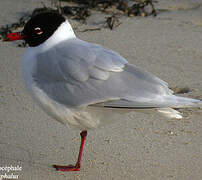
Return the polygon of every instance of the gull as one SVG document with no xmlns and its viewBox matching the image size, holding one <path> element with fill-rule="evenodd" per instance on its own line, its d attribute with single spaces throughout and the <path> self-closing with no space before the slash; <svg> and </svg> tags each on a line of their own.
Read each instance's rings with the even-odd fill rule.
<svg viewBox="0 0 202 180">
<path fill-rule="evenodd" d="M 116 52 L 100 45 L 84 41 L 77 38 L 69 22 L 61 14 L 50 12 L 43 12 L 32 17 L 25 25 L 24 29 L 20 32 L 11 33 L 7 35 L 5 41 L 25 40 L 29 45 L 24 54 L 22 60 L 22 73 L 26 88 L 35 101 L 45 112 L 56 120 L 71 128 L 80 129 L 81 143 L 77 163 L 74 165 L 60 166 L 62 165 L 52 165 L 59 171 L 79 171 L 81 167 L 82 154 L 87 135 L 87 131 L 109 123 L 116 121 L 115 115 L 121 112 L 126 113 L 137 110 L 155 110 L 171 118 L 182 118 L 182 114 L 172 108 L 183 108 L 195 106 L 201 106 L 202 101 L 195 99 L 187 98 L 174 95 L 172 90 L 168 89 L 168 84 L 164 81 L 152 74 L 147 72 L 136 66 L 128 63 L 126 59 Z"/>
</svg>

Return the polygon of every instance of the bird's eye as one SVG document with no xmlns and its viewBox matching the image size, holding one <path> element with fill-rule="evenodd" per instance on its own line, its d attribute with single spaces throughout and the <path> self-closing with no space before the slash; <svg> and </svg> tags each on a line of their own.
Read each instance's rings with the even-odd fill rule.
<svg viewBox="0 0 202 180">
<path fill-rule="evenodd" d="M 34 32 L 38 35 L 42 34 L 44 32 L 41 30 L 42 29 L 38 27 L 34 29 Z"/>
</svg>

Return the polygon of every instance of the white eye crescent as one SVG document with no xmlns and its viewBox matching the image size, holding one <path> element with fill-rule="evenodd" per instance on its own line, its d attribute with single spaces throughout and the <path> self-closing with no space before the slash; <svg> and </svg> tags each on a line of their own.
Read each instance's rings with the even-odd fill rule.
<svg viewBox="0 0 202 180">
<path fill-rule="evenodd" d="M 39 35 L 43 33 L 44 32 L 40 29 L 42 28 L 37 27 L 33 30 L 35 30 L 35 33 Z"/>
</svg>

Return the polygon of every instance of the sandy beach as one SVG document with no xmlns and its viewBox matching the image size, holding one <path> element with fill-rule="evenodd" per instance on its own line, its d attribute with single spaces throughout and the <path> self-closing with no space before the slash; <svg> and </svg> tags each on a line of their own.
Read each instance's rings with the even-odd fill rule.
<svg viewBox="0 0 202 180">
<path fill-rule="evenodd" d="M 117 119 L 117 122 L 89 132 L 85 149 L 82 167 L 80 172 L 58 172 L 50 166 L 54 164 L 72 164 L 76 161 L 80 140 L 79 131 L 72 130 L 67 128 L 45 114 L 33 101 L 25 89 L 21 76 L 21 58 L 25 49 L 17 47 L 17 43 L 0 42 L 0 150 L 0 167 L 13 166 L 21 166 L 21 170 L 8 172 L 0 168 L 0 175 L 9 174 L 18 175 L 18 180 L 120 180 L 202 180 L 202 109 L 190 109 L 182 110 L 185 117 L 179 120 L 166 118 L 157 114 L 130 113 L 126 119 Z M 169 87 L 189 87 L 192 91 L 183 96 L 202 98 L 202 0 L 159 0 L 155 7 L 160 10 L 157 17 L 122 17 L 120 26 L 112 30 L 106 28 L 96 31 L 80 32 L 88 28 L 96 27 L 108 15 L 96 14 L 89 17 L 87 25 L 70 20 L 78 37 L 87 41 L 97 43 L 117 51 L 130 62 L 154 74 L 169 83 Z M 47 0 L 19 0 L 15 3 L 11 0 L 0 0 L 0 26 L 15 22 L 24 14 L 31 12 L 35 7 L 42 7 L 42 2 L 49 7 L 51 3 Z"/>
</svg>

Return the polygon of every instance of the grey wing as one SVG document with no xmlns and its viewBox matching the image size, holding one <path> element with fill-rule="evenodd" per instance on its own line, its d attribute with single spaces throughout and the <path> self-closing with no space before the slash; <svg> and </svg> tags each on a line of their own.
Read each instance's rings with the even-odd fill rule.
<svg viewBox="0 0 202 180">
<path fill-rule="evenodd" d="M 77 107 L 91 105 L 115 107 L 157 107 L 162 105 L 161 101 L 163 101 L 160 97 L 172 94 L 171 90 L 169 90 L 166 83 L 155 76 L 127 63 L 127 61 L 117 53 L 111 50 L 105 48 L 99 45 L 85 42 L 78 39 L 72 39 L 61 43 L 44 53 L 38 54 L 38 62 L 35 75 L 34 73 L 35 80 L 39 88 L 40 88 L 50 97 L 56 101 L 70 107 Z"/>
</svg>

